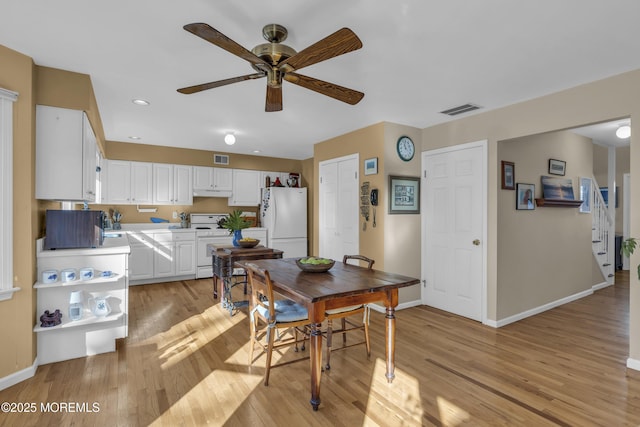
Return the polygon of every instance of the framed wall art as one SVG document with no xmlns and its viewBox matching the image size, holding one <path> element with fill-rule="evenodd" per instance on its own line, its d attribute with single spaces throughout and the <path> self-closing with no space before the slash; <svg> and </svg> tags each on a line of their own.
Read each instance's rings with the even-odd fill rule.
<svg viewBox="0 0 640 427">
<path fill-rule="evenodd" d="M 566 162 L 564 161 L 553 159 L 549 159 L 549 164 L 548 173 L 550 174 L 563 176 L 565 175 L 566 167 Z"/>
<path fill-rule="evenodd" d="M 420 178 L 416 177 L 390 176 L 389 177 L 389 214 L 420 214 Z"/>
<path fill-rule="evenodd" d="M 591 199 L 592 183 L 591 178 L 585 177 L 580 177 L 580 190 L 579 198 L 584 202 L 580 205 L 579 212 L 584 213 L 591 213 Z"/>
<path fill-rule="evenodd" d="M 534 194 L 535 196 L 535 184 L 517 183 L 516 196 L 516 210 L 535 210 Z"/>
<path fill-rule="evenodd" d="M 501 189 L 515 190 L 515 170 L 514 172 L 515 167 L 513 162 L 503 161 L 501 163 Z"/>
<path fill-rule="evenodd" d="M 367 175 L 374 175 L 378 173 L 378 158 L 376 157 L 364 160 L 364 174 Z"/>
</svg>

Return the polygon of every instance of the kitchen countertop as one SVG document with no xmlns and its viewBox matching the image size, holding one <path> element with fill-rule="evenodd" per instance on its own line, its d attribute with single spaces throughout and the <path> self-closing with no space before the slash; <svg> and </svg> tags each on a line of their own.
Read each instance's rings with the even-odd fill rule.
<svg viewBox="0 0 640 427">
<path fill-rule="evenodd" d="M 43 247 L 44 239 L 37 239 L 37 251 L 39 257 L 77 256 L 92 255 L 129 254 L 131 250 L 129 244 L 126 234 L 123 233 L 121 237 L 115 237 L 105 238 L 101 247 L 97 248 L 60 249 L 50 250 L 44 250 Z"/>
</svg>

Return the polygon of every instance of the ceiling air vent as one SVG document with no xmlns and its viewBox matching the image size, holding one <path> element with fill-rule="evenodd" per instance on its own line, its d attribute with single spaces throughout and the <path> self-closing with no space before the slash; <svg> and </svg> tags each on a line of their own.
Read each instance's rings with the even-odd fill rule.
<svg viewBox="0 0 640 427">
<path fill-rule="evenodd" d="M 461 105 L 439 112 L 450 116 L 454 116 L 465 113 L 475 110 L 480 109 L 481 107 L 477 105 L 469 103 Z"/>
<path fill-rule="evenodd" d="M 229 165 L 229 156 L 227 155 L 218 154 L 214 154 L 214 164 L 223 165 Z"/>
</svg>

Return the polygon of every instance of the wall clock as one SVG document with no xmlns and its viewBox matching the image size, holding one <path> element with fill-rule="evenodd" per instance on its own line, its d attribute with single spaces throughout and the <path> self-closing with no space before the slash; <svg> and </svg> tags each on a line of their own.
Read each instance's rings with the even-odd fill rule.
<svg viewBox="0 0 640 427">
<path fill-rule="evenodd" d="M 401 136 L 397 142 L 397 152 L 400 158 L 404 161 L 410 161 L 413 157 L 415 153 L 415 147 L 413 141 L 407 136 Z"/>
</svg>

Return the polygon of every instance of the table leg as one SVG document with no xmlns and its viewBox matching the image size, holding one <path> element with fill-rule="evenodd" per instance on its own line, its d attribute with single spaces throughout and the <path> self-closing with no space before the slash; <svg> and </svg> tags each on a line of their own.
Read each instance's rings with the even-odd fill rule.
<svg viewBox="0 0 640 427">
<path fill-rule="evenodd" d="M 395 324 L 396 320 L 394 314 L 395 308 L 387 305 L 385 318 L 386 342 L 385 354 L 386 356 L 386 376 L 388 383 L 391 383 L 395 377 L 394 371 L 395 369 Z"/>
<path fill-rule="evenodd" d="M 317 411 L 320 403 L 320 383 L 322 370 L 321 366 L 322 362 L 322 340 L 321 323 L 311 323 L 310 346 L 311 379 L 311 398 L 310 402 L 314 411 Z"/>
<path fill-rule="evenodd" d="M 218 298 L 218 278 L 215 274 L 213 277 L 213 298 L 216 299 Z"/>
</svg>

